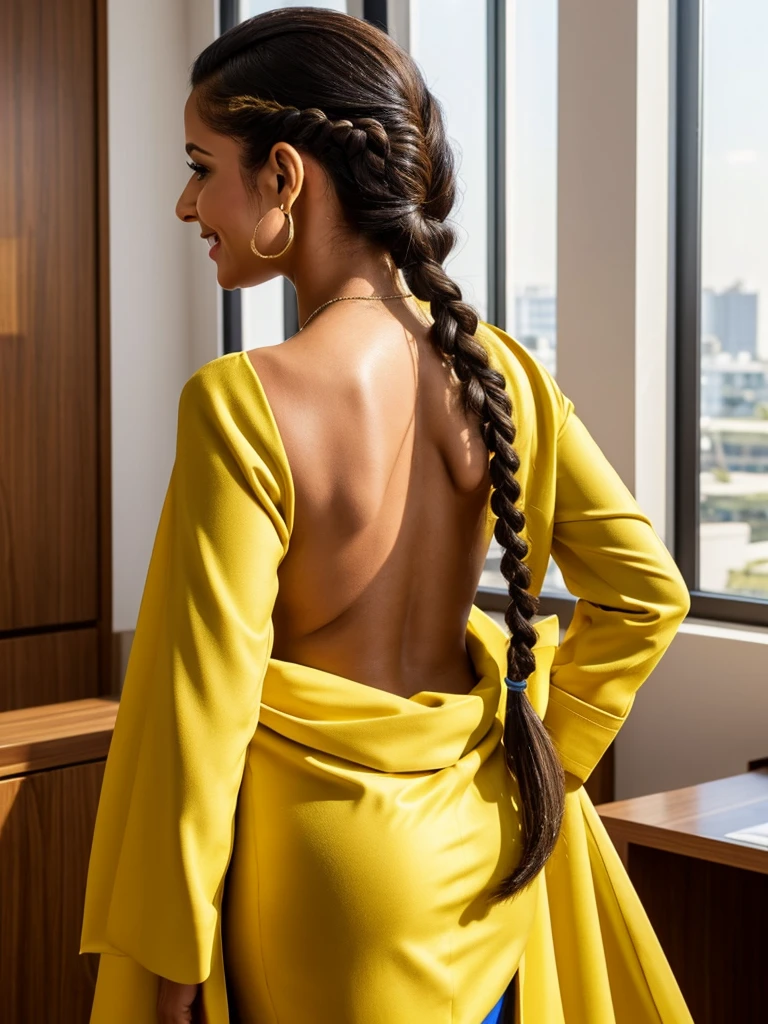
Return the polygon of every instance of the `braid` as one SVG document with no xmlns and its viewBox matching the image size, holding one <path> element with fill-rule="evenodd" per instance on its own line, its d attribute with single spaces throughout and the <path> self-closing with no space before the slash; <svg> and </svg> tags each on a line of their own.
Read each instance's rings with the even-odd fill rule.
<svg viewBox="0 0 768 1024">
<path fill-rule="evenodd" d="M 228 108 L 231 113 L 249 112 L 259 115 L 260 124 L 264 125 L 264 115 L 268 116 L 266 127 L 280 130 L 280 138 L 319 153 L 333 146 L 344 155 L 354 175 L 366 183 L 368 191 L 378 199 L 391 197 L 390 164 L 391 148 L 388 135 L 382 124 L 373 117 L 331 119 L 320 108 L 312 107 L 303 109 L 248 95 L 229 98 Z M 363 165 L 365 174 L 355 174 Z"/>
<path fill-rule="evenodd" d="M 382 172 L 390 151 L 389 140 L 382 124 L 371 117 L 359 118 L 354 122 L 348 119 L 331 120 L 320 108 L 312 107 L 303 109 L 251 96 L 236 96 L 228 101 L 229 112 L 236 113 L 247 110 L 278 116 L 282 127 L 299 143 L 337 144 L 351 160 L 368 148 L 374 158 L 378 155 Z"/>
<path fill-rule="evenodd" d="M 389 37 L 365 22 L 333 11 L 294 8 L 274 10 L 245 21 L 217 39 L 197 58 L 190 76 L 201 118 L 213 130 L 242 141 L 242 168 L 255 173 L 263 166 L 275 141 L 286 140 L 307 151 L 325 166 L 352 229 L 387 250 L 416 298 L 430 303 L 433 320 L 429 339 L 459 379 L 465 412 L 476 416 L 490 457 L 491 508 L 497 519 L 493 534 L 503 550 L 501 570 L 510 591 L 505 617 L 510 636 L 507 653 L 509 678 L 526 680 L 535 669 L 536 632 L 531 622 L 538 605 L 529 588 L 531 582 L 517 474 L 520 463 L 514 447 L 516 432 L 504 375 L 490 365 L 489 354 L 477 338 L 478 315 L 442 266 L 456 243 L 455 231 L 446 223 L 456 198 L 455 161 L 446 137 L 441 107 L 427 88 L 418 67 Z M 543 868 L 558 838 L 564 810 L 564 772 L 548 733 L 525 693 L 507 690 L 503 740 L 508 767 L 518 780 L 522 807 L 523 849 L 517 867 L 488 893 L 492 902 L 508 899 L 528 885 Z"/>
<path fill-rule="evenodd" d="M 427 222 L 410 226 L 408 246 L 411 261 L 403 271 L 408 285 L 417 298 L 429 301 L 434 323 L 431 337 L 439 352 L 449 359 L 461 384 L 464 409 L 479 418 L 482 437 L 492 456 L 489 467 L 493 491 L 490 504 L 497 520 L 493 534 L 504 552 L 499 566 L 510 590 L 504 618 L 510 634 L 507 675 L 514 680 L 527 679 L 535 669 L 534 645 L 538 637 L 531 621 L 538 608 L 538 600 L 528 591 L 532 575 L 524 560 L 529 548 L 522 536 L 526 518 L 517 503 L 522 492 L 516 477 L 520 462 L 513 445 L 516 433 L 504 376 L 490 365 L 488 352 L 475 336 L 479 320 L 474 308 L 462 301 L 461 288 L 447 275 L 441 264 L 456 238 L 450 226 Z M 504 737 L 508 766 L 517 775 L 522 801 L 524 851 L 515 872 L 497 886 L 492 895 L 497 900 L 510 898 L 534 878 L 553 850 L 560 831 L 564 809 L 564 773 L 550 738 L 525 693 L 507 690 Z"/>
<path fill-rule="evenodd" d="M 530 571 L 523 561 L 529 548 L 520 535 L 525 525 L 525 516 L 517 504 L 522 490 L 515 476 L 521 463 L 513 447 L 516 430 L 511 418 L 511 402 L 505 387 L 503 374 L 491 367 L 487 351 L 475 338 L 479 318 L 471 306 L 463 302 L 460 289 L 438 262 L 428 257 L 404 271 L 408 286 L 418 298 L 429 299 L 434 320 L 433 341 L 441 354 L 449 359 L 461 384 L 465 411 L 479 417 L 483 439 L 493 457 L 489 467 L 493 489 L 491 508 L 497 518 L 494 536 L 504 550 L 500 571 L 510 586 L 511 601 L 505 617 L 511 634 L 510 678 L 526 679 L 535 669 L 535 658 L 531 649 L 538 637 L 530 622 L 537 609 L 537 601 L 527 590 L 530 584 Z M 432 234 L 451 235 L 451 228 L 435 226 Z M 413 252 L 425 247 L 422 240 L 411 246 Z"/>
</svg>

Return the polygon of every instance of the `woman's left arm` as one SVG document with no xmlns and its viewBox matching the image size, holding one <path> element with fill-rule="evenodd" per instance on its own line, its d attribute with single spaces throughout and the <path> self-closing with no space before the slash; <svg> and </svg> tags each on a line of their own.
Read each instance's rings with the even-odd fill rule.
<svg viewBox="0 0 768 1024">
<path fill-rule="evenodd" d="M 272 611 L 278 588 L 277 569 L 288 547 L 293 496 L 265 402 L 252 382 L 236 384 L 233 361 L 213 360 L 187 380 L 179 402 L 176 456 L 155 539 L 101 793 L 90 860 L 80 950 L 130 957 L 149 971 L 179 986 L 195 986 L 209 975 L 225 875 L 233 847 L 235 810 L 248 747 L 258 723 L 263 679 L 272 647 Z"/>
</svg>

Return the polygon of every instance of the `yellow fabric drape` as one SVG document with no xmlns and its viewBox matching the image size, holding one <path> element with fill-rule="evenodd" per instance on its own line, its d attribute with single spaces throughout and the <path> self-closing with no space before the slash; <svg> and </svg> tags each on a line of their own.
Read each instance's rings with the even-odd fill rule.
<svg viewBox="0 0 768 1024">
<path fill-rule="evenodd" d="M 155 975 L 190 984 L 210 976 L 213 956 L 220 955 L 219 920 L 222 886 L 232 847 L 235 808 L 247 750 L 257 725 L 262 684 L 272 646 L 271 612 L 277 592 L 277 567 L 287 549 L 293 518 L 293 483 L 265 395 L 243 372 L 244 355 L 207 364 L 187 381 L 179 401 L 176 455 L 152 553 L 102 787 L 87 882 L 81 950 L 102 953 L 92 1019 L 108 1022 L 153 1020 Z M 214 973 L 209 988 L 219 1003 L 224 999 L 223 976 Z"/>
<path fill-rule="evenodd" d="M 480 324 L 478 336 L 505 377 L 513 405 L 534 592 L 541 587 L 551 551 L 579 602 L 561 645 L 555 618 L 538 624 L 537 669 L 528 691 L 562 758 L 569 782 L 564 830 L 547 868 L 521 897 L 486 914 L 470 910 L 472 889 L 508 873 L 519 854 L 519 835 L 502 824 L 501 808 L 520 809 L 515 779 L 503 766 L 502 729 L 507 636 L 492 619 L 474 606 L 467 626 L 467 648 L 483 679 L 469 696 L 423 692 L 406 701 L 334 675 L 272 659 L 272 611 L 277 591 L 277 569 L 290 544 L 294 504 L 293 482 L 277 426 L 254 368 L 243 352 L 206 363 L 186 384 L 180 399 L 176 457 L 157 532 L 104 779 L 89 867 L 81 950 L 102 953 L 91 1024 L 154 1024 L 157 975 L 203 986 L 208 1024 L 225 1024 L 228 984 L 260 1014 L 257 1024 L 349 1024 L 420 1020 L 427 1024 L 478 1024 L 519 964 L 517 1024 L 689 1024 L 690 1016 L 641 905 L 583 786 L 689 608 L 686 589 L 668 552 L 549 374 L 518 343 L 493 325 Z M 381 956 L 358 962 L 352 957 L 344 902 L 355 895 L 363 947 L 381 941 Z M 420 889 L 402 865 L 407 846 L 418 853 L 431 842 L 434 877 L 424 870 Z M 487 506 L 488 537 L 496 518 Z M 348 890 L 330 888 L 346 877 Z M 291 961 L 291 947 L 306 954 Z"/>
</svg>

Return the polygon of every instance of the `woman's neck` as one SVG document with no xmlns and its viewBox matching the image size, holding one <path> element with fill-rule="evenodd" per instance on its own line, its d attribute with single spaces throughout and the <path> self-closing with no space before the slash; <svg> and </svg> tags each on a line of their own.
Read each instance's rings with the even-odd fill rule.
<svg viewBox="0 0 768 1024">
<path fill-rule="evenodd" d="M 297 295 L 299 323 L 303 324 L 321 305 L 331 299 L 343 296 L 390 295 L 409 291 L 401 274 L 394 266 L 388 254 L 352 257 L 342 260 L 335 266 L 318 266 L 318 261 L 304 272 L 297 270 L 293 281 Z"/>
</svg>

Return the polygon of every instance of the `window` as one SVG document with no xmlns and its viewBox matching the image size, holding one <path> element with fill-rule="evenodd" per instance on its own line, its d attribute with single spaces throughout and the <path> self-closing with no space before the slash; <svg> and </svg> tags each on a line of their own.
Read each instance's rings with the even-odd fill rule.
<svg viewBox="0 0 768 1024">
<path fill-rule="evenodd" d="M 764 303 L 768 293 L 768 263 L 764 241 L 768 228 L 768 117 L 763 110 L 768 81 L 764 41 L 768 32 L 768 6 L 758 0 L 682 0 L 679 11 L 678 204 L 678 444 L 677 547 L 681 566 L 694 595 L 694 614 L 768 624 L 768 321 Z"/>
<path fill-rule="evenodd" d="M 508 209 L 506 251 L 507 322 L 505 329 L 517 340 L 524 344 L 553 375 L 556 371 L 557 315 L 556 311 L 557 117 L 558 6 L 556 0 L 518 0 L 507 7 L 507 205 Z M 565 596 L 568 592 L 557 565 L 551 559 L 542 590 L 547 594 Z M 502 551 L 494 539 L 488 557 L 500 559 Z M 497 569 L 495 586 L 507 586 Z"/>
<path fill-rule="evenodd" d="M 507 330 L 535 354 L 551 373 L 556 371 L 556 226 L 557 202 L 557 0 L 518 0 L 508 6 L 507 51 L 508 216 L 507 221 Z"/>
</svg>

